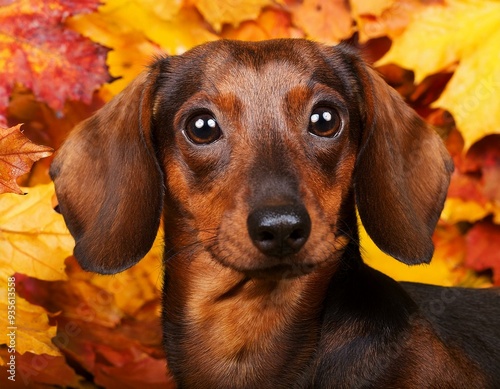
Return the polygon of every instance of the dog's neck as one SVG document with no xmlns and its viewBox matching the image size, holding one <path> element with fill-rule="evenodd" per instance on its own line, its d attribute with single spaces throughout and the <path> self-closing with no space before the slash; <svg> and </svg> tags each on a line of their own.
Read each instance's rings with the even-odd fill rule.
<svg viewBox="0 0 500 389">
<path fill-rule="evenodd" d="M 187 387 L 245 387 L 245 378 L 254 377 L 257 387 L 269 387 L 269 377 L 279 378 L 285 371 L 299 371 L 311 360 L 319 334 L 323 298 L 336 265 L 334 261 L 324 268 L 303 277 L 278 281 L 248 279 L 242 274 L 218 264 L 205 252 L 200 252 L 188 258 L 177 255 L 166 262 L 166 278 L 163 307 L 168 357 L 173 369 L 179 366 L 179 371 L 173 371 L 177 376 L 185 377 Z M 293 377 L 292 383 L 297 381 L 297 377 Z M 221 384 L 227 381 L 227 386 Z"/>
</svg>

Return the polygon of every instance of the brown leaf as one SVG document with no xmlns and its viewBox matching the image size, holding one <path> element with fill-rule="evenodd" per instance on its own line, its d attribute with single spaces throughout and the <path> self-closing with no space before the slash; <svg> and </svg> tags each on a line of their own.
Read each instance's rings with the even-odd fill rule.
<svg viewBox="0 0 500 389">
<path fill-rule="evenodd" d="M 42 158 L 50 156 L 53 150 L 49 147 L 36 145 L 26 138 L 20 130 L 21 125 L 9 128 L 0 128 L 0 194 L 9 192 L 12 193 L 23 194 L 22 190 L 18 186 L 16 180 L 19 176 L 29 172 L 34 162 Z"/>
</svg>

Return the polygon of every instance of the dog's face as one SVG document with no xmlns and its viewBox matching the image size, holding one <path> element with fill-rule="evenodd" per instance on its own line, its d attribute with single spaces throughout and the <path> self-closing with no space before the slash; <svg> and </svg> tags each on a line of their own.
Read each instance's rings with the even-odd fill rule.
<svg viewBox="0 0 500 389">
<path fill-rule="evenodd" d="M 285 41 L 262 45 L 248 44 L 230 45 L 213 44 L 203 62 L 193 67 L 193 55 L 159 61 L 175 75 L 157 90 L 155 106 L 154 125 L 166 179 L 167 194 L 166 209 L 171 209 L 173 204 L 179 209 L 173 216 L 188 225 L 189 236 L 177 239 L 190 240 L 189 245 L 199 242 L 220 263 L 252 276 L 279 277 L 304 274 L 329 258 L 333 252 L 340 252 L 346 242 L 337 225 L 340 207 L 349 192 L 360 135 L 361 115 L 356 99 L 359 87 L 354 79 L 341 80 L 342 74 L 318 74 L 317 68 L 330 66 L 313 44 L 305 44 L 296 50 L 297 42 Z M 175 95 L 183 91 L 191 91 L 176 107 L 170 107 Z M 175 242 L 177 232 L 167 234 Z M 186 241 L 173 243 L 186 247 Z"/>
<path fill-rule="evenodd" d="M 158 227 L 160 214 L 164 210 L 167 246 L 174 251 L 190 248 L 207 252 L 215 261 L 252 277 L 293 277 L 305 274 L 338 257 L 350 239 L 357 239 L 352 220 L 346 221 L 354 211 L 354 198 L 367 231 L 383 250 L 406 263 L 427 262 L 432 254 L 431 235 L 443 203 L 451 167 L 447 153 L 436 135 L 385 83 L 354 54 L 344 47 L 332 48 L 301 40 L 279 40 L 256 43 L 221 41 L 203 45 L 181 56 L 159 59 L 120 95 L 74 132 L 60 151 L 51 170 L 63 214 L 77 242 L 75 254 L 85 268 L 105 273 L 119 271 L 137 262 L 150 248 Z"/>
</svg>

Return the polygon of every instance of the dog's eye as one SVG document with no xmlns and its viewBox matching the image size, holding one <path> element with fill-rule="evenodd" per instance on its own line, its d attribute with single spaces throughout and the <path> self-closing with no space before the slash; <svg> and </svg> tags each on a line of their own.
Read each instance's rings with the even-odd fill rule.
<svg viewBox="0 0 500 389">
<path fill-rule="evenodd" d="M 208 144 L 213 142 L 220 138 L 221 134 L 220 128 L 217 122 L 213 116 L 207 113 L 203 114 L 200 114 L 193 117 L 188 121 L 186 127 L 185 132 L 187 136 L 193 143 L 198 144 Z"/>
<path fill-rule="evenodd" d="M 327 108 L 317 108 L 313 110 L 310 119 L 308 131 L 313 134 L 322 137 L 333 137 L 337 135 L 341 127 L 341 120 L 338 114 L 335 110 Z"/>
</svg>

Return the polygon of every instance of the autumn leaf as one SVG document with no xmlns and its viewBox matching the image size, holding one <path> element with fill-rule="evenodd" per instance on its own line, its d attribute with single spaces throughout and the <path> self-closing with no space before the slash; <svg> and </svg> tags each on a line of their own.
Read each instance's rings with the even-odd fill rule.
<svg viewBox="0 0 500 389">
<path fill-rule="evenodd" d="M 62 356 L 55 356 L 44 354 L 27 352 L 21 355 L 17 353 L 15 354 L 16 368 L 16 381 L 13 382 L 8 380 L 9 374 L 6 368 L 0 369 L 0 382 L 9 383 L 8 388 L 18 388 L 22 389 L 27 388 L 41 389 L 49 387 L 53 387 L 84 388 L 78 384 L 81 379 L 72 368 L 67 365 L 66 359 Z M 7 360 L 11 356 L 7 353 L 7 349 L 0 349 L 0 356 Z"/>
<path fill-rule="evenodd" d="M 360 243 L 362 256 L 366 263 L 399 281 L 405 281 L 429 283 L 437 285 L 448 286 L 460 285 L 465 286 L 481 286 L 488 285 L 487 279 L 478 279 L 471 271 L 466 269 L 464 265 L 464 256 L 465 244 L 464 239 L 457 227 L 452 225 L 443 225 L 438 227 L 434 235 L 435 252 L 429 265 L 409 266 L 400 262 L 381 251 L 369 237 L 362 226 L 360 232 Z"/>
<path fill-rule="evenodd" d="M 103 94 L 106 100 L 118 93 L 140 73 L 155 57 L 165 52 L 169 54 L 180 54 L 196 45 L 219 38 L 208 30 L 202 18 L 195 9 L 191 7 L 179 9 L 178 2 L 171 0 L 165 3 L 173 6 L 166 17 L 159 7 L 151 7 L 150 1 L 139 1 L 125 2 L 117 0 L 110 0 L 100 7 L 98 12 L 87 15 L 80 15 L 70 18 L 68 25 L 94 41 L 112 49 L 108 55 L 107 62 L 110 74 L 118 79 L 112 83 L 105 85 Z"/>
<path fill-rule="evenodd" d="M 338 44 L 342 39 L 346 39 L 352 35 L 353 31 L 353 20 L 347 4 L 344 0 L 304 0 L 300 5 L 291 8 L 292 18 L 295 25 L 302 29 L 309 38 L 331 44 Z"/>
<path fill-rule="evenodd" d="M 67 278 L 64 269 L 64 259 L 71 255 L 74 245 L 74 241 L 67 230 L 62 216 L 55 212 L 51 202 L 54 195 L 54 187 L 52 183 L 24 189 L 27 193 L 24 197 L 12 194 L 2 194 L 0 204 L 0 274 L 11 275 L 15 273 L 21 273 L 44 280 L 62 280 Z"/>
<path fill-rule="evenodd" d="M 369 15 L 380 16 L 385 11 L 389 9 L 396 4 L 396 0 L 351 0 L 350 2 L 353 14 L 358 15 Z M 401 1 L 398 3 L 402 3 Z"/>
<path fill-rule="evenodd" d="M 95 375 L 95 380 L 97 384 L 109 389 L 134 389 L 140 387 L 155 389 L 174 389 L 176 386 L 172 378 L 166 376 L 166 361 L 163 359 L 156 359 L 145 353 L 132 348 L 124 352 L 118 353 L 102 345 L 98 347 L 99 363 L 96 364 Z"/>
<path fill-rule="evenodd" d="M 422 3 L 418 0 L 351 0 L 350 3 L 353 17 L 356 21 L 356 25 L 359 36 L 360 42 L 366 42 L 370 39 L 386 36 L 391 37 L 396 37 L 401 34 L 409 23 L 412 13 L 423 7 Z"/>
<path fill-rule="evenodd" d="M 269 39 L 284 38 L 303 38 L 304 34 L 301 30 L 293 26 L 290 14 L 281 9 L 268 8 L 263 10 L 256 20 L 244 21 L 237 27 L 225 25 L 221 33 L 221 37 L 228 39 L 232 39 L 250 41 L 257 41 Z"/>
<path fill-rule="evenodd" d="M 192 3 L 196 6 L 207 22 L 211 24 L 215 31 L 220 32 L 222 25 L 227 23 L 237 27 L 242 21 L 256 19 L 262 9 L 263 8 L 278 2 L 271 0 L 220 0 L 216 1 L 210 0 L 192 0 Z"/>
<path fill-rule="evenodd" d="M 0 327 L 4 330 L 0 332 L 0 344 L 10 345 L 11 341 L 10 334 L 13 334 L 13 338 L 15 349 L 18 353 L 23 354 L 27 352 L 57 356 L 61 355 L 59 349 L 51 342 L 51 338 L 56 335 L 56 326 L 49 326 L 49 321 L 46 310 L 41 307 L 31 304 L 23 298 L 17 295 L 8 295 L 8 291 L 15 294 L 15 277 L 2 275 L 2 279 L 0 283 L 0 312 L 4 313 L 0 317 Z M 8 318 L 7 311 L 11 301 L 15 307 L 15 312 L 12 318 Z M 8 280 L 14 280 L 9 283 Z"/>
<path fill-rule="evenodd" d="M 394 38 L 391 48 L 378 64 L 395 63 L 415 72 L 415 82 L 419 83 L 426 77 L 437 72 L 455 70 L 454 74 L 441 96 L 432 106 L 446 109 L 451 112 L 464 138 L 466 150 L 474 143 L 486 135 L 500 132 L 500 55 L 498 49 L 500 38 L 500 3 L 496 1 L 475 2 L 463 0 L 450 0 L 445 3 L 428 6 L 412 14 L 412 20 L 402 35 Z"/>
<path fill-rule="evenodd" d="M 492 213 L 495 222 L 500 223 L 500 135 L 491 135 L 477 142 L 469 149 L 465 155 L 459 154 L 454 157 L 456 168 L 452 176 L 444 211 L 443 218 L 449 222 L 453 223 L 461 221 L 475 222 L 484 218 Z"/>
<path fill-rule="evenodd" d="M 156 253 L 125 272 L 130 274 L 118 282 L 114 282 L 115 276 L 104 276 L 82 271 L 75 259 L 71 257 L 66 261 L 69 281 L 51 282 L 25 277 L 18 281 L 18 289 L 30 302 L 42 306 L 50 312 L 57 324 L 57 334 L 53 339 L 53 343 L 60 348 L 71 362 L 71 366 L 77 366 L 93 375 L 96 382 L 105 387 L 130 387 L 113 385 L 112 382 L 133 382 L 129 385 L 135 385 L 139 375 L 143 375 L 143 384 L 155 386 L 171 383 L 166 374 L 166 362 L 162 347 L 158 291 L 159 259 Z M 155 292 L 150 294 L 146 293 L 142 302 L 138 299 L 141 293 L 136 287 L 132 287 L 133 292 L 127 292 L 128 283 L 143 285 L 145 289 L 151 289 L 150 284 L 154 284 Z M 126 295 L 124 299 L 118 299 L 122 292 Z M 127 306 L 126 297 L 132 298 Z M 124 310 L 119 309 L 118 305 L 124 306 Z"/>
<path fill-rule="evenodd" d="M 61 111 L 65 101 L 69 99 L 90 102 L 93 91 L 109 79 L 104 62 L 107 50 L 65 27 L 64 22 L 66 17 L 75 13 L 88 12 L 96 8 L 99 2 L 89 0 L 80 2 L 59 0 L 40 1 L 34 0 L 22 0 L 18 1 L 2 2 L 0 12 L 0 116 L 4 113 L 13 87 L 17 82 L 33 90 L 36 97 L 44 101 L 55 110 Z"/>
<path fill-rule="evenodd" d="M 159 299 L 162 280 L 162 267 L 163 243 L 162 233 L 160 233 L 149 253 L 136 265 L 125 271 L 110 277 L 97 276 L 90 279 L 91 284 L 99 287 L 114 296 L 114 302 L 119 309 L 131 316 L 136 315 L 138 310 L 147 302 Z"/>
<path fill-rule="evenodd" d="M 493 271 L 494 284 L 500 286 L 500 226 L 487 221 L 483 221 L 474 225 L 467 235 L 466 240 L 467 244 L 466 255 L 466 264 L 477 271 L 483 271 L 489 269 Z"/>
<path fill-rule="evenodd" d="M 30 171 L 33 163 L 42 158 L 48 157 L 53 153 L 50 147 L 36 145 L 26 138 L 20 130 L 21 125 L 9 128 L 0 128 L 0 194 L 11 192 L 9 193 L 23 194 L 16 181 L 18 177 Z"/>
</svg>

